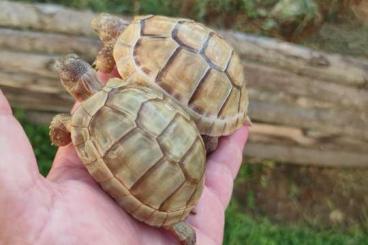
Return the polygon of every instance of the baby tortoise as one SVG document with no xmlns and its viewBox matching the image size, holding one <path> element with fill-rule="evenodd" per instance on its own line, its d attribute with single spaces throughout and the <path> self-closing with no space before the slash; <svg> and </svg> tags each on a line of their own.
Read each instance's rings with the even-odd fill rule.
<svg viewBox="0 0 368 245">
<path fill-rule="evenodd" d="M 161 91 L 146 85 L 131 83 L 116 78 L 112 79 L 103 87 L 99 81 L 94 70 L 85 62 L 74 55 L 69 55 L 57 63 L 57 68 L 62 84 L 66 89 L 80 104 L 77 110 L 71 115 L 56 115 L 50 126 L 50 136 L 53 143 L 59 146 L 63 146 L 72 142 L 80 158 L 91 175 L 107 193 L 111 195 L 123 209 L 137 219 L 152 226 L 168 229 L 185 245 L 195 244 L 195 232 L 184 220 L 196 205 L 202 192 L 204 184 L 204 169 L 206 157 L 204 144 L 195 124 L 187 113 L 168 96 Z"/>
<path fill-rule="evenodd" d="M 216 32 L 193 20 L 152 15 L 135 17 L 130 23 L 118 17 L 107 14 L 101 14 L 92 21 L 92 27 L 98 34 L 103 43 L 103 47 L 100 51 L 95 62 L 97 69 L 104 72 L 110 72 L 116 66 L 121 77 L 125 80 L 142 81 L 153 85 L 169 95 L 185 109 L 196 123 L 203 137 L 208 153 L 216 149 L 219 136 L 229 135 L 242 126 L 248 119 L 247 113 L 248 103 L 248 93 L 241 63 L 239 57 L 230 45 Z"/>
</svg>

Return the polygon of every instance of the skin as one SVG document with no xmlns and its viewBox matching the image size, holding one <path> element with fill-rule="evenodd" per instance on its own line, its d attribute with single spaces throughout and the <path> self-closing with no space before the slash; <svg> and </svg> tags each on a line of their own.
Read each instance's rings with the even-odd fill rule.
<svg viewBox="0 0 368 245">
<path fill-rule="evenodd" d="M 49 175 L 45 178 L 39 174 L 35 157 L 31 146 L 21 126 L 13 116 L 7 101 L 0 89 L 0 153 L 2 157 L 0 165 L 0 244 L 109 244 L 113 245 L 118 244 L 150 244 L 154 245 L 177 244 L 173 236 L 164 230 L 150 227 L 133 219 L 119 207 L 110 197 L 105 194 L 88 174 L 71 144 L 59 148 Z M 219 146 L 215 152 L 208 156 L 205 187 L 195 214 L 188 217 L 187 221 L 196 230 L 197 238 L 197 244 L 203 245 L 222 244 L 224 225 L 224 212 L 231 198 L 234 180 L 241 164 L 243 148 L 248 136 L 248 127 L 244 126 L 232 135 L 220 139 Z M 111 74 L 100 74 L 101 80 L 105 81 L 110 77 L 116 75 L 115 71 Z"/>
</svg>

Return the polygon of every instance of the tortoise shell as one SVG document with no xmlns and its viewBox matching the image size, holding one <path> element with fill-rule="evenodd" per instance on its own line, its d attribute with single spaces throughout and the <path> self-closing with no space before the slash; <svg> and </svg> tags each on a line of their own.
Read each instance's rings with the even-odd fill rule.
<svg viewBox="0 0 368 245">
<path fill-rule="evenodd" d="M 247 118 L 248 94 L 241 64 L 238 56 L 230 45 L 217 33 L 201 24 L 188 19 L 182 19 L 159 16 L 144 16 L 135 18 L 121 34 L 118 38 L 113 50 L 113 54 L 119 74 L 124 79 L 131 79 L 150 83 L 158 87 L 182 105 L 195 121 L 202 135 L 218 136 L 231 134 L 235 130 L 243 125 Z"/>
<path fill-rule="evenodd" d="M 111 79 L 103 89 L 81 103 L 80 107 L 72 114 L 71 131 L 72 141 L 76 148 L 78 154 L 89 172 L 105 191 L 111 195 L 123 209 L 139 220 L 153 226 L 169 226 L 183 220 L 197 203 L 203 188 L 205 153 L 204 145 L 200 135 L 194 123 L 183 109 L 161 92 L 148 87 L 134 84 L 128 84 L 119 79 Z"/>
</svg>

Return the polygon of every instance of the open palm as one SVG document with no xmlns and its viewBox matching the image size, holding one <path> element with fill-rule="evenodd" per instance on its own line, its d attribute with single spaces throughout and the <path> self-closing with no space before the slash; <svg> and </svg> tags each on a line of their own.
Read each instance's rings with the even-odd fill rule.
<svg viewBox="0 0 368 245">
<path fill-rule="evenodd" d="M 32 148 L 21 126 L 12 115 L 9 105 L 0 89 L 0 153 L 2 157 L 0 164 L 0 244 L 127 244 L 131 245 L 138 244 L 176 244 L 176 240 L 166 231 L 148 226 L 135 220 L 125 212 L 106 194 L 99 187 L 90 176 L 80 161 L 72 145 L 59 148 L 49 175 L 45 178 L 40 175 Z M 245 125 L 231 136 L 223 137 L 217 150 L 209 156 L 207 162 L 205 187 L 195 214 L 188 217 L 188 221 L 197 232 L 197 244 L 221 244 L 223 239 L 224 219 L 224 212 L 229 202 L 232 193 L 233 181 L 241 164 L 243 148 L 248 134 L 248 130 Z"/>
</svg>

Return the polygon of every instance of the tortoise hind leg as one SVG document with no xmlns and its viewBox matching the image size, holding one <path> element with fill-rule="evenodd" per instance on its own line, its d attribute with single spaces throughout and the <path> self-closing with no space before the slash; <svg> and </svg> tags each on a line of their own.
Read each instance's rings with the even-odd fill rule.
<svg viewBox="0 0 368 245">
<path fill-rule="evenodd" d="M 202 135 L 202 138 L 204 142 L 207 154 L 208 154 L 216 150 L 218 145 L 218 137 L 214 137 L 205 135 Z"/>
<path fill-rule="evenodd" d="M 96 59 L 94 63 L 96 70 L 106 73 L 110 73 L 113 69 L 115 65 L 115 62 L 113 58 L 113 48 L 118 37 L 124 30 L 129 23 L 118 17 L 108 14 L 103 13 L 99 15 L 92 20 L 91 25 L 94 30 L 98 35 L 103 45 L 102 49 L 98 53 Z"/>
<path fill-rule="evenodd" d="M 179 240 L 182 245 L 195 245 L 196 243 L 196 234 L 194 229 L 188 224 L 183 221 L 169 227 L 166 228 Z"/>
<path fill-rule="evenodd" d="M 64 146 L 70 143 L 71 141 L 70 128 L 71 120 L 71 116 L 66 114 L 57 114 L 52 120 L 50 126 L 50 131 L 49 133 L 52 144 L 59 146 Z"/>
</svg>

